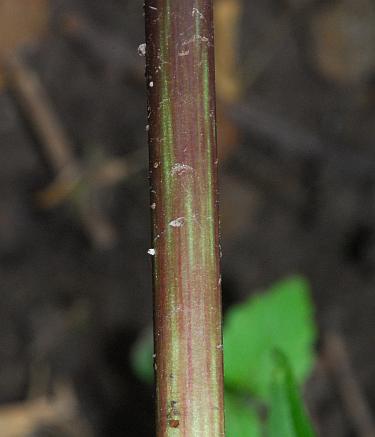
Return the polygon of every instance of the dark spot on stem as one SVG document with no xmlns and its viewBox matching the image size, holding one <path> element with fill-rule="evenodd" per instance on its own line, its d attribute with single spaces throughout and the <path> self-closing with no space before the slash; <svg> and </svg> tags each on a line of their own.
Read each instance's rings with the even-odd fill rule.
<svg viewBox="0 0 375 437">
<path fill-rule="evenodd" d="M 173 419 L 171 420 L 169 420 L 169 426 L 172 428 L 178 428 L 179 426 L 179 420 Z"/>
</svg>

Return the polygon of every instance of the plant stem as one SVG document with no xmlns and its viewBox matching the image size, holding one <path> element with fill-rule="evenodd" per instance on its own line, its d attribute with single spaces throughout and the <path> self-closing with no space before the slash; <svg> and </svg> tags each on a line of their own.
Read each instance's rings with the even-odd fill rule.
<svg viewBox="0 0 375 437">
<path fill-rule="evenodd" d="M 157 436 L 196 436 L 213 437 L 224 436 L 221 291 L 220 280 L 217 196 L 217 165 L 215 117 L 214 58 L 213 21 L 212 0 L 145 0 L 147 57 L 147 71 L 150 161 L 151 181 L 151 201 L 153 232 L 152 238 L 154 301 L 154 323 L 157 425 Z"/>
</svg>

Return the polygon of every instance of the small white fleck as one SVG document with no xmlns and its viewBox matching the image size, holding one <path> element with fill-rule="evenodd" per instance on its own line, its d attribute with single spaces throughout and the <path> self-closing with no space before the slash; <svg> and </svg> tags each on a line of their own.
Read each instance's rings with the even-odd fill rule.
<svg viewBox="0 0 375 437">
<path fill-rule="evenodd" d="M 153 10 L 157 10 L 157 8 L 152 6 L 149 6 L 149 9 Z"/>
<path fill-rule="evenodd" d="M 156 161 L 153 165 L 153 166 L 155 169 L 159 167 L 159 163 L 157 162 Z"/>
<path fill-rule="evenodd" d="M 150 128 L 150 126 L 148 123 L 145 128 L 146 132 L 148 132 Z"/>
<path fill-rule="evenodd" d="M 204 19 L 204 17 L 202 13 L 196 8 L 193 8 L 192 13 L 192 17 L 195 17 L 193 16 L 198 15 L 200 19 Z"/>
<path fill-rule="evenodd" d="M 156 203 L 152 203 L 150 206 L 151 209 L 154 210 L 156 209 Z"/>
<path fill-rule="evenodd" d="M 172 170 L 172 176 L 177 175 L 181 175 L 187 172 L 192 172 L 194 169 L 189 165 L 181 163 L 177 163 L 173 165 Z"/>
<path fill-rule="evenodd" d="M 156 354 L 154 352 L 153 357 L 154 360 L 156 358 Z"/>
<path fill-rule="evenodd" d="M 154 256 L 156 252 L 155 253 L 155 249 L 151 248 L 146 252 L 150 255 L 153 256 Z"/>
<path fill-rule="evenodd" d="M 146 54 L 146 43 L 141 43 L 143 44 L 140 44 L 138 48 L 138 52 L 139 56 L 145 56 Z"/>
<path fill-rule="evenodd" d="M 151 89 L 154 85 L 154 82 L 152 81 L 149 82 L 149 86 Z"/>
<path fill-rule="evenodd" d="M 180 217 L 173 220 L 168 224 L 171 226 L 177 228 L 177 227 L 181 227 L 183 226 L 185 222 L 185 218 L 184 217 Z"/>
<path fill-rule="evenodd" d="M 208 46 L 210 46 L 209 39 L 208 37 L 200 35 L 193 35 L 191 38 L 183 42 L 181 45 L 184 47 L 188 45 L 197 41 L 201 41 L 202 42 L 207 43 Z"/>
<path fill-rule="evenodd" d="M 219 350 L 222 350 L 223 348 L 223 344 L 219 344 L 215 347 Z"/>
<path fill-rule="evenodd" d="M 184 50 L 178 53 L 179 58 L 180 57 L 186 56 L 190 54 L 190 50 Z"/>
</svg>

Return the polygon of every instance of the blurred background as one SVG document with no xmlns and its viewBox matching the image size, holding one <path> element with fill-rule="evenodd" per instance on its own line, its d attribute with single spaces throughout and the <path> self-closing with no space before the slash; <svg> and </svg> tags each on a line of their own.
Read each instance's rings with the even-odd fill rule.
<svg viewBox="0 0 375 437">
<path fill-rule="evenodd" d="M 152 389 L 138 381 L 130 364 L 130 352 L 139 338 L 150 333 L 152 316 L 151 265 L 146 253 L 150 242 L 144 61 L 137 47 L 144 42 L 143 9 L 139 0 L 0 0 L 0 347 L 0 433 L 2 437 L 108 437 L 153 435 L 153 408 Z M 341 437 L 364 436 L 358 423 L 374 423 L 370 413 L 375 407 L 375 293 L 375 3 L 371 0 L 215 0 L 218 119 L 224 309 L 289 274 L 303 274 L 311 284 L 319 332 L 316 368 L 305 390 L 306 401 L 319 435 Z M 324 340 L 334 333 L 338 350 Z"/>
</svg>

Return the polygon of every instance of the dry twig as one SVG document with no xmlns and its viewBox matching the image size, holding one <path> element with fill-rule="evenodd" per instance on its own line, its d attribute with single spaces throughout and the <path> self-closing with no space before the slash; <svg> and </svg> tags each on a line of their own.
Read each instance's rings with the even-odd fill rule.
<svg viewBox="0 0 375 437">
<path fill-rule="evenodd" d="M 55 395 L 47 398 L 45 396 L 34 399 L 18 403 L 5 405 L 0 408 L 0 435 L 3 437 L 25 437 L 33 434 L 38 428 L 46 426 L 60 429 L 76 437 L 89 437 L 93 435 L 92 431 L 86 420 L 81 417 L 79 413 L 78 402 L 73 390 L 70 385 L 60 384 L 56 389 Z"/>
<path fill-rule="evenodd" d="M 40 206 L 47 208 L 56 206 L 66 200 L 73 201 L 78 213 L 82 225 L 95 246 L 101 249 L 111 248 L 117 240 L 116 231 L 104 212 L 102 207 L 98 204 L 96 195 L 99 189 L 113 185 L 144 168 L 146 162 L 144 149 L 123 158 L 107 160 L 94 168 L 86 168 L 76 158 L 73 151 L 74 147 L 61 123 L 39 78 L 19 57 L 13 56 L 7 64 L 8 69 L 9 83 L 23 112 L 36 134 L 43 149 L 44 154 L 55 175 L 54 181 L 44 190 L 37 195 L 37 199 Z M 77 200 L 75 194 L 79 188 L 81 194 Z"/>
<path fill-rule="evenodd" d="M 324 352 L 328 368 L 332 375 L 336 384 L 344 405 L 356 432 L 359 437 L 375 437 L 375 424 L 372 416 L 371 411 L 359 382 L 351 365 L 345 343 L 342 337 L 336 333 L 326 333 L 325 340 Z"/>
</svg>

